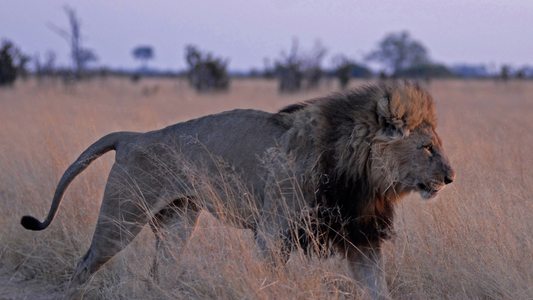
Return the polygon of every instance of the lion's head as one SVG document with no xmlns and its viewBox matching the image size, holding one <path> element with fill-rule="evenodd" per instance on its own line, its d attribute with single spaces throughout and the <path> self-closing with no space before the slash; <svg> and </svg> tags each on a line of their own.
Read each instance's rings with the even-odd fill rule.
<svg viewBox="0 0 533 300">
<path fill-rule="evenodd" d="M 327 129 L 322 132 L 322 143 L 325 155 L 323 157 L 324 173 L 332 174 L 339 179 L 343 177 L 343 184 L 349 184 L 362 180 L 370 194 L 365 195 L 371 199 L 384 198 L 391 200 L 398 199 L 413 191 L 419 192 L 424 199 L 433 199 L 443 187 L 454 180 L 455 174 L 443 149 L 441 140 L 436 131 L 436 115 L 433 101 L 430 95 L 418 87 L 408 84 L 372 86 L 310 102 L 309 105 L 319 105 Z"/>
<path fill-rule="evenodd" d="M 441 140 L 438 135 L 430 124 L 423 124 L 410 132 L 408 136 L 388 143 L 374 145 L 372 148 L 371 161 L 372 159 L 373 176 L 381 178 L 379 188 L 381 193 L 392 199 L 396 196 L 400 196 L 413 191 L 419 192 L 423 199 L 429 199 L 434 198 L 437 194 L 445 185 L 450 183 L 454 180 L 455 174 L 443 149 Z"/>
<path fill-rule="evenodd" d="M 455 174 L 443 149 L 441 140 L 436 131 L 436 116 L 431 96 L 418 87 L 404 84 L 385 88 L 386 94 L 375 102 L 377 119 L 375 133 L 371 139 L 369 162 L 371 169 L 372 180 L 379 188 L 379 192 L 391 199 L 414 191 L 419 192 L 423 199 L 433 199 L 445 185 L 454 181 Z"/>
<path fill-rule="evenodd" d="M 311 190 L 317 195 L 319 204 L 328 208 L 340 207 L 340 215 L 348 222 L 333 229 L 341 231 L 343 226 L 349 233 L 349 240 L 355 244 L 387 238 L 392 226 L 394 204 L 410 192 L 419 192 L 423 199 L 433 199 L 443 187 L 454 180 L 455 174 L 443 149 L 441 140 L 436 132 L 436 115 L 433 101 L 430 95 L 418 87 L 405 83 L 395 83 L 369 86 L 289 106 L 280 112 L 295 116 L 295 125 L 292 145 L 299 145 L 312 143 L 317 150 L 316 164 L 311 170 L 310 178 L 314 178 Z M 294 152 L 304 156 L 307 152 L 294 147 Z M 325 216 L 326 222 L 332 218 Z"/>
<path fill-rule="evenodd" d="M 442 142 L 436 131 L 436 115 L 432 98 L 428 93 L 416 86 L 405 83 L 396 83 L 365 87 L 351 91 L 288 106 L 279 112 L 295 115 L 296 122 L 293 145 L 307 145 L 311 140 L 319 150 L 321 163 L 315 175 L 327 174 L 345 180 L 340 184 L 349 184 L 361 180 L 365 181 L 366 188 L 374 193 L 369 198 L 383 197 L 393 200 L 413 191 L 419 192 L 424 199 L 433 199 L 443 187 L 454 180 L 455 174 L 442 147 Z"/>
</svg>

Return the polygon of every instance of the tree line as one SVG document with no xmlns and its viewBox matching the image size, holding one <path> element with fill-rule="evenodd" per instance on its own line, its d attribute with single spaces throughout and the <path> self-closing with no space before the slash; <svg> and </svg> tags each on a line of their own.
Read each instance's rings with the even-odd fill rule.
<svg viewBox="0 0 533 300">
<path fill-rule="evenodd" d="M 436 63 L 430 58 L 427 48 L 419 41 L 414 39 L 407 31 L 388 33 L 377 45 L 375 49 L 364 55 L 361 62 L 340 53 L 332 56 L 332 68 L 328 70 L 322 69 L 322 63 L 329 50 L 318 40 L 309 51 L 301 51 L 297 37 L 293 39 L 288 52 L 283 51 L 272 61 L 268 58 L 264 58 L 264 70 L 252 70 L 247 76 L 279 79 L 279 91 L 288 93 L 317 88 L 322 77 L 336 77 L 341 88 L 346 88 L 351 78 L 369 78 L 375 75 L 365 63 L 376 63 L 382 67 L 378 75 L 380 79 L 397 78 L 413 78 L 429 80 L 433 78 L 454 77 L 482 77 L 490 74 L 480 67 L 464 66 L 457 68 L 449 68 L 442 64 Z M 51 23 L 47 24 L 50 29 L 68 42 L 71 50 L 72 68 L 68 70 L 59 70 L 55 68 L 55 54 L 47 51 L 43 64 L 38 55 L 33 58 L 25 54 L 9 40 L 3 40 L 0 50 L 0 85 L 11 85 L 17 77 L 25 78 L 28 74 L 28 62 L 33 61 L 34 65 L 33 72 L 37 77 L 57 75 L 59 73 L 70 75 L 74 81 L 79 81 L 91 74 L 95 74 L 95 69 L 89 68 L 89 64 L 98 60 L 95 51 L 84 46 L 81 31 L 81 23 L 74 9 L 65 5 L 64 9 L 69 21 L 68 29 L 61 28 Z M 187 45 L 185 49 L 185 60 L 187 64 L 187 70 L 178 74 L 187 78 L 191 86 L 200 92 L 219 91 L 228 89 L 231 76 L 228 72 L 229 59 L 218 57 L 193 45 Z M 143 76 L 154 74 L 148 67 L 148 61 L 155 57 L 155 52 L 152 46 L 143 45 L 134 48 L 132 52 L 133 57 L 141 62 L 141 67 L 132 74 L 132 80 L 137 81 Z M 508 66 L 502 66 L 497 77 L 506 80 L 513 76 L 518 78 L 533 77 L 533 68 L 527 67 L 513 70 Z M 100 69 L 98 74 L 107 75 L 106 69 Z"/>
</svg>

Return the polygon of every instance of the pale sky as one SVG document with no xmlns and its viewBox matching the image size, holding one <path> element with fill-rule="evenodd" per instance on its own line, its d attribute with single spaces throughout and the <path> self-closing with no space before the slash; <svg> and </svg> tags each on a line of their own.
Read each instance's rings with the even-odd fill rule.
<svg viewBox="0 0 533 300">
<path fill-rule="evenodd" d="M 397 0 L 350 1 L 346 0 L 277 0 L 263 1 L 241 0 L 159 0 L 146 1 L 133 0 L 0 0 L 0 39 L 10 39 L 26 53 L 33 55 L 51 50 L 57 53 L 59 65 L 70 65 L 69 44 L 46 26 L 49 22 L 63 28 L 68 28 L 68 21 L 62 7 L 67 4 L 76 10 L 81 21 L 85 47 L 94 49 L 99 59 L 97 65 L 133 69 L 141 64 L 132 57 L 132 49 L 139 45 L 152 45 L 156 56 L 148 65 L 155 68 L 176 70 L 185 68 L 184 49 L 186 44 L 194 44 L 219 56 L 230 58 L 229 69 L 234 70 L 248 70 L 253 67 L 262 69 L 264 57 L 277 58 L 282 50 L 288 51 L 293 37 L 299 37 L 301 50 L 310 49 L 318 38 L 329 50 L 324 66 L 330 65 L 332 55 L 342 53 L 357 60 L 374 48 L 387 33 L 405 30 L 426 46 L 432 59 L 450 65 L 461 63 L 495 65 L 509 64 L 516 67 L 527 64 L 533 65 L 533 0 L 447 0 L 431 1 Z"/>
</svg>

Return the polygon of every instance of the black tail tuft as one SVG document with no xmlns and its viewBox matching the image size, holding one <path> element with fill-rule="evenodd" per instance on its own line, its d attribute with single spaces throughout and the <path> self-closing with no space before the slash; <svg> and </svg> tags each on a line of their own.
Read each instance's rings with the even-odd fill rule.
<svg viewBox="0 0 533 300">
<path fill-rule="evenodd" d="M 31 216 L 23 216 L 21 220 L 21 225 L 25 228 L 29 230 L 39 231 L 40 230 L 44 229 L 43 224 L 35 218 Z"/>
</svg>

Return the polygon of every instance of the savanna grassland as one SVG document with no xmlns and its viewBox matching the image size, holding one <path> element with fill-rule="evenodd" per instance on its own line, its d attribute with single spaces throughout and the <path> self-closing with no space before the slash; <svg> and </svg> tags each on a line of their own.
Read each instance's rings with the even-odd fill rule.
<svg viewBox="0 0 533 300">
<path fill-rule="evenodd" d="M 273 112 L 288 104 L 330 93 L 336 89 L 336 84 L 323 84 L 319 90 L 289 95 L 279 95 L 275 81 L 241 79 L 233 81 L 229 92 L 216 94 L 197 94 L 184 82 L 167 79 L 142 79 L 137 85 L 126 79 L 109 78 L 83 82 L 67 88 L 60 83 L 28 81 L 18 81 L 14 88 L 0 89 L 0 299 L 56 299 L 61 297 L 77 259 L 87 251 L 93 233 L 106 180 L 114 155 L 109 153 L 94 163 L 70 185 L 57 217 L 48 229 L 37 233 L 24 230 L 19 224 L 21 216 L 30 214 L 42 220 L 48 211 L 56 184 L 64 171 L 82 151 L 103 135 L 115 131 L 147 131 L 208 114 L 236 108 L 254 108 Z M 455 182 L 441 193 L 436 201 L 424 202 L 416 195 L 409 196 L 398 207 L 395 221 L 396 237 L 385 246 L 387 279 L 393 299 L 533 299 L 533 178 L 531 170 L 533 163 L 533 81 L 497 82 L 493 81 L 443 80 L 424 86 L 433 96 L 437 104 L 440 133 L 447 153 L 457 174 Z M 340 258 L 335 257 L 325 260 L 307 259 L 299 253 L 294 253 L 285 269 L 272 272 L 258 260 L 252 232 L 227 227 L 207 214 L 203 214 L 189 244 L 178 259 L 162 261 L 160 283 L 153 282 L 148 274 L 155 251 L 153 235 L 148 227 L 94 277 L 84 299 L 356 299 L 360 296 L 356 285 L 349 278 Z M 366 83 L 353 81 L 352 87 Z"/>
</svg>

